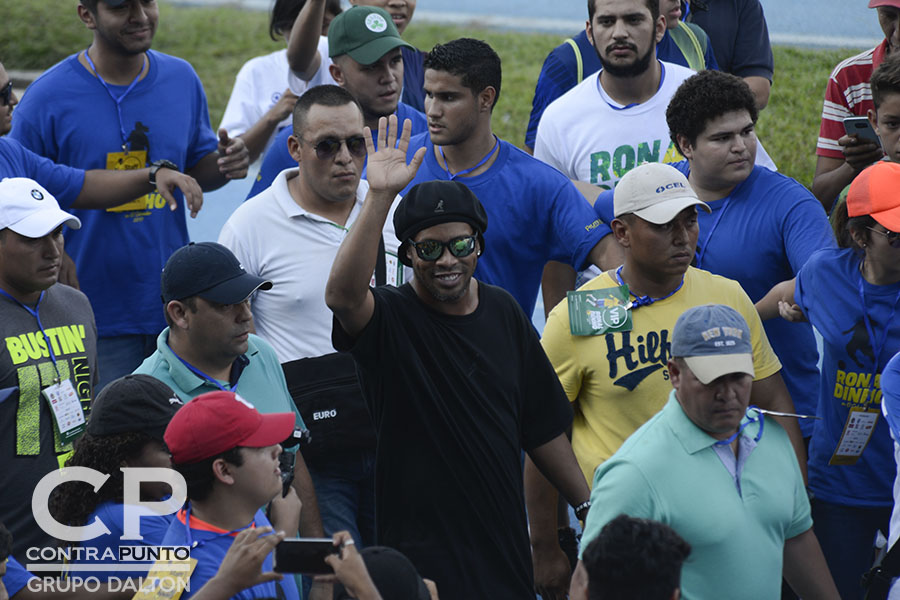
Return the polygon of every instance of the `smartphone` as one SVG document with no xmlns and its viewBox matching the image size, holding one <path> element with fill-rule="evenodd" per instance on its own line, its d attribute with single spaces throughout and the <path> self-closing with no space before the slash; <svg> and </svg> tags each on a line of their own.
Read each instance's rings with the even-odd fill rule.
<svg viewBox="0 0 900 600">
<path fill-rule="evenodd" d="M 867 117 L 849 117 L 842 120 L 845 130 L 848 135 L 856 134 L 860 140 L 866 140 L 874 142 L 881 149 L 881 142 L 871 125 Z"/>
<path fill-rule="evenodd" d="M 330 574 L 334 571 L 324 560 L 329 554 L 338 554 L 339 548 L 334 546 L 331 538 L 290 538 L 282 541 L 275 547 L 274 570 L 281 573 L 297 573 L 308 575 Z"/>
<path fill-rule="evenodd" d="M 289 492 L 294 479 L 295 455 L 293 452 L 283 451 L 279 458 L 279 468 L 283 485 L 282 492 L 282 497 L 286 497 Z"/>
</svg>

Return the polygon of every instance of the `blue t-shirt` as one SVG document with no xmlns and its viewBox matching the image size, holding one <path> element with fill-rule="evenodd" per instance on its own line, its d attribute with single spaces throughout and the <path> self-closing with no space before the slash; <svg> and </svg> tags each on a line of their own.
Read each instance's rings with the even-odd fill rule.
<svg viewBox="0 0 900 600">
<path fill-rule="evenodd" d="M 26 149 L 14 139 L 7 136 L 0 138 L 0 180 L 9 177 L 27 177 L 39 183 L 56 198 L 62 208 L 69 208 L 79 194 L 83 186 L 85 174 L 83 170 L 56 164 L 52 161 Z"/>
<path fill-rule="evenodd" d="M 285 169 L 297 167 L 297 161 L 290 155 L 287 145 L 287 140 L 293 132 L 292 127 L 287 127 L 276 135 L 273 142 L 265 154 L 256 179 L 246 199 L 252 198 L 271 186 L 276 176 Z M 409 119 L 412 125 L 411 136 L 427 131 L 427 120 L 423 113 L 400 101 L 395 113 L 401 126 L 405 119 Z M 377 147 L 377 131 L 372 131 L 372 135 Z M 365 168 L 362 176 L 365 178 Z"/>
<path fill-rule="evenodd" d="M 181 510 L 172 521 L 163 539 L 163 546 L 190 546 L 194 543 L 198 545 L 191 548 L 191 558 L 197 560 L 196 566 L 190 577 L 190 591 L 185 590 L 180 599 L 186 600 L 199 591 L 205 583 L 214 577 L 234 539 L 237 534 L 219 531 L 203 523 L 198 523 L 197 518 L 191 514 L 191 527 L 189 531 L 185 523 L 185 511 Z M 299 600 L 299 594 L 293 577 L 286 574 L 283 580 L 259 584 L 246 589 L 232 597 L 241 600 L 251 600 L 259 598 L 283 598 L 287 600 Z M 256 511 L 253 523 L 255 527 L 264 527 L 272 525 L 262 511 Z M 269 572 L 273 570 L 273 552 L 263 560 L 262 572 Z"/>
<path fill-rule="evenodd" d="M 587 37 L 586 33 L 583 29 L 579 34 L 571 38 L 576 44 L 579 50 L 577 57 L 574 49 L 568 41 L 556 47 L 546 58 L 536 85 L 533 103 L 525 138 L 525 145 L 530 148 L 534 148 L 538 125 L 543 113 L 547 106 L 588 76 L 599 71 L 602 66 L 596 52 Z M 676 44 L 667 30 L 656 48 L 657 58 L 662 61 L 673 63 L 688 67 L 688 63 L 681 49 Z M 707 43 L 704 57 L 708 69 L 719 70 L 711 45 Z M 582 77 L 578 79 L 578 66 L 580 62 Z"/>
<path fill-rule="evenodd" d="M 136 506 L 135 510 L 141 511 L 140 530 L 143 540 L 121 540 L 124 533 L 124 504 L 109 501 L 100 504 L 87 519 L 86 523 L 93 523 L 95 518 L 99 518 L 111 532 L 88 541 L 79 542 L 81 547 L 96 549 L 96 560 L 90 560 L 84 555 L 80 556 L 78 563 L 111 564 L 118 564 L 118 552 L 120 546 L 160 546 L 169 526 L 174 518 L 173 514 L 161 516 Z M 152 565 L 153 561 L 146 563 L 146 569 L 123 569 L 119 571 L 95 571 L 83 570 L 73 571 L 73 575 L 83 578 L 93 577 L 102 582 L 108 581 L 110 577 L 137 577 L 145 575 Z"/>
<path fill-rule="evenodd" d="M 709 203 L 713 213 L 698 210 L 699 234 L 695 266 L 738 281 L 753 302 L 759 301 L 776 283 L 793 278 L 814 252 L 820 249 L 835 247 L 833 233 L 821 205 L 807 189 L 791 178 L 757 165 L 746 180 L 737 186 L 728 197 Z M 819 393 L 818 354 L 814 335 L 809 323 L 791 323 L 781 318 L 763 321 L 767 337 L 782 363 L 782 376 L 797 410 L 803 414 L 815 414 Z M 613 218 L 613 191 L 604 191 L 594 204 L 595 211 L 606 224 Z M 812 435 L 813 425 L 808 418 L 799 422 L 804 437 Z M 673 165 L 689 177 L 689 162 L 683 161 Z"/>
<path fill-rule="evenodd" d="M 417 49 L 410 49 L 406 47 L 400 47 L 404 67 L 403 86 L 401 101 L 417 111 L 424 112 L 424 59 L 425 53 Z"/>
<path fill-rule="evenodd" d="M 28 583 L 31 579 L 35 579 L 35 575 L 25 569 L 22 564 L 10 555 L 7 560 L 6 567 L 6 575 L 0 578 L 10 598 L 19 593 Z"/>
<path fill-rule="evenodd" d="M 888 363 L 882 373 L 881 380 L 881 387 L 883 392 L 882 403 L 882 409 L 889 426 L 893 435 L 896 440 L 900 440 L 900 352 L 898 352 Z"/>
<path fill-rule="evenodd" d="M 884 419 L 878 418 L 874 432 L 856 464 L 835 466 L 829 463 L 844 430 L 851 407 L 880 410 L 881 383 L 879 374 L 892 356 L 900 350 L 900 320 L 896 316 L 888 323 L 894 307 L 900 302 L 900 283 L 881 286 L 864 282 L 859 271 L 860 257 L 851 249 L 827 249 L 815 253 L 796 276 L 795 300 L 809 320 L 823 336 L 824 347 L 818 415 L 809 449 L 808 467 L 809 487 L 821 500 L 842 505 L 867 507 L 891 506 L 893 502 L 892 487 L 896 470 L 889 428 Z M 888 328 L 887 336 L 877 358 L 863 316 L 865 310 L 877 342 Z M 860 283 L 865 297 L 865 307 L 860 297 Z"/>
<path fill-rule="evenodd" d="M 17 107 L 11 135 L 29 149 L 53 161 L 86 169 L 143 168 L 156 159 L 168 159 L 187 172 L 203 157 L 217 150 L 217 138 L 210 126 L 206 98 L 199 78 L 187 61 L 149 50 L 149 71 L 121 101 L 121 124 L 115 103 L 101 82 L 78 62 L 77 55 L 70 56 L 47 71 L 30 86 Z M 183 202 L 173 213 L 157 191 L 143 197 L 127 210 L 72 210 L 82 223 L 81 229 L 66 232 L 66 250 L 75 261 L 81 287 L 92 303 L 100 337 L 134 334 L 157 334 L 165 325 L 160 299 L 160 271 L 173 251 L 189 242 Z M 114 95 L 121 97 L 129 86 L 110 86 Z M 128 154 L 122 152 L 123 142 L 128 146 Z"/>
<path fill-rule="evenodd" d="M 689 21 L 698 25 L 707 33 L 720 69 L 740 77 L 759 76 L 772 80 L 774 63 L 766 21 L 760 0 L 710 0 L 703 3 L 692 3 Z"/>
<path fill-rule="evenodd" d="M 9 598 L 12 598 L 27 585 L 28 581 L 37 577 L 28 571 L 11 555 L 8 558 L 6 574 L 0 580 L 5 588 Z"/>
<path fill-rule="evenodd" d="M 477 176 L 456 179 L 469 187 L 482 203 L 488 216 L 484 253 L 480 258 L 474 275 L 480 281 L 502 287 L 514 297 L 527 315 L 533 314 L 544 265 L 550 260 L 566 263 L 579 270 L 586 265 L 590 251 L 611 230 L 596 220 L 588 203 L 567 178 L 550 166 L 530 156 L 502 139 L 497 158 L 487 171 Z M 426 181 L 450 179 L 446 171 L 438 164 L 428 132 L 410 139 L 408 159 L 423 145 L 427 148 L 425 158 L 414 179 L 400 195 L 404 194 L 414 185 Z"/>
</svg>

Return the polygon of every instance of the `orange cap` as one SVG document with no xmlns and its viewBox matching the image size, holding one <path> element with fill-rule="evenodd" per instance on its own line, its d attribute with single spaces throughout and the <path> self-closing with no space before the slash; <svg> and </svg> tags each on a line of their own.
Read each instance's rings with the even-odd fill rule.
<svg viewBox="0 0 900 600">
<path fill-rule="evenodd" d="M 880 224 L 890 231 L 900 232 L 900 164 L 887 161 L 880 161 L 862 171 L 852 182 L 847 197 L 847 209 L 850 217 L 870 215 Z"/>
</svg>

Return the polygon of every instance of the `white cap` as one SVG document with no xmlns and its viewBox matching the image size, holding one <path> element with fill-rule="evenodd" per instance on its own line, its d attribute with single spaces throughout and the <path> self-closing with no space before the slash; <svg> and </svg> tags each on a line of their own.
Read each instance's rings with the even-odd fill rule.
<svg viewBox="0 0 900 600">
<path fill-rule="evenodd" d="M 710 207 L 699 199 L 683 174 L 672 166 L 661 163 L 646 163 L 631 170 L 623 176 L 615 187 L 614 196 L 614 214 L 616 218 L 626 214 L 634 214 L 644 220 L 659 225 L 669 223 L 683 210 L 691 206 L 699 206 L 711 213 Z"/>
<path fill-rule="evenodd" d="M 78 218 L 60 209 L 57 201 L 46 189 L 32 179 L 17 177 L 0 180 L 0 230 L 8 228 L 21 235 L 30 238 L 40 238 L 52 232 L 63 224 L 73 229 L 79 229 L 82 225 Z"/>
</svg>

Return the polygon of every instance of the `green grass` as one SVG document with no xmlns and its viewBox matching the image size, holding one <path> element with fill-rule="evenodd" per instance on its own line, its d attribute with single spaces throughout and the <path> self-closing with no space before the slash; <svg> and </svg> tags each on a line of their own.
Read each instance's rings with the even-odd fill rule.
<svg viewBox="0 0 900 600">
<path fill-rule="evenodd" d="M 199 74 L 207 92 L 212 123 L 219 122 L 233 84 L 234 76 L 247 59 L 283 47 L 268 38 L 267 14 L 228 7 L 211 9 L 177 7 L 163 3 L 154 49 L 188 59 Z M 761 115 L 758 129 L 760 137 L 782 172 L 796 178 L 807 186 L 811 183 L 815 162 L 815 147 L 825 86 L 830 71 L 838 61 L 857 52 L 853 50 L 815 50 L 775 47 L 776 80 L 768 106 Z M 406 33 L 407 39 L 421 49 L 462 36 L 478 37 L 485 40 L 495 48 L 503 60 L 504 79 L 500 102 L 494 112 L 494 129 L 502 137 L 521 146 L 530 110 L 534 86 L 544 58 L 562 39 L 556 36 L 414 23 Z M 77 0 L 0 0 L 0 59 L 8 69 L 43 69 L 90 43 L 91 35 L 76 17 Z"/>
</svg>

